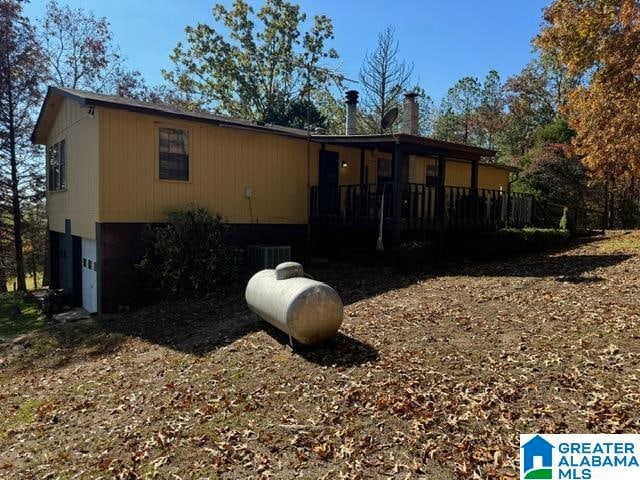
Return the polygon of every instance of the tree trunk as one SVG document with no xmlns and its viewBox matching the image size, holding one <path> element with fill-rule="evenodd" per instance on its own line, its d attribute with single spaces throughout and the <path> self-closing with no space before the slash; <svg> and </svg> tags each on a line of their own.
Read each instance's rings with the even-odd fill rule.
<svg viewBox="0 0 640 480">
<path fill-rule="evenodd" d="M 0 293 L 4 293 L 8 291 L 7 286 L 7 273 L 6 271 L 4 259 L 2 259 L 4 258 L 0 259 Z"/>
<path fill-rule="evenodd" d="M 608 189 L 609 183 L 608 179 L 605 180 L 604 189 L 604 196 L 603 194 L 604 200 L 602 222 L 602 234 L 604 235 L 608 225 Z"/>
<path fill-rule="evenodd" d="M 6 255 L 5 248 L 4 250 L 4 246 L 0 241 L 0 293 L 4 293 L 8 291 L 7 286 L 7 270 L 6 266 L 7 264 L 5 255 Z M 0 217 L 0 229 L 3 227 L 2 220 Z"/>
<path fill-rule="evenodd" d="M 8 125 L 10 156 L 11 178 L 12 206 L 13 228 L 17 283 L 17 290 L 26 291 L 26 286 L 24 262 L 22 235 L 22 221 L 20 204 L 19 187 L 16 146 L 16 137 L 12 86 L 8 85 L 7 93 L 9 120 Z"/>
<path fill-rule="evenodd" d="M 32 270 L 34 290 L 38 288 L 37 281 L 37 268 L 36 253 L 35 249 L 34 249 L 31 256 L 32 264 L 31 266 Z"/>
<path fill-rule="evenodd" d="M 44 257 L 43 273 L 42 286 L 51 286 L 50 277 L 50 264 L 49 266 L 50 260 L 50 239 L 48 223 L 47 221 L 45 242 Z"/>
<path fill-rule="evenodd" d="M 610 194 L 610 198 L 608 203 L 609 207 L 609 228 L 610 230 L 615 228 L 615 192 L 613 188 L 612 187 Z"/>
</svg>

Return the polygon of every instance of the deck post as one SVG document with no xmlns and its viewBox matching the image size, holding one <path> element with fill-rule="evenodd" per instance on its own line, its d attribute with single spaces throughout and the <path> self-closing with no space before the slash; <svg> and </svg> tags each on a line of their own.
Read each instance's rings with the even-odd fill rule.
<svg viewBox="0 0 640 480">
<path fill-rule="evenodd" d="M 365 152 L 364 148 L 360 148 L 360 158 L 359 173 L 360 179 L 359 196 L 358 200 L 359 204 L 359 210 L 358 208 L 359 215 L 363 215 L 365 211 L 365 203 L 366 195 L 365 190 L 366 190 L 365 167 Z"/>
<path fill-rule="evenodd" d="M 403 153 L 402 146 L 396 142 L 393 153 L 393 174 L 392 211 L 393 215 L 392 232 L 392 250 L 395 256 L 401 243 L 401 185 L 402 163 Z"/>
<path fill-rule="evenodd" d="M 438 176 L 437 181 L 438 181 L 436 197 L 436 204 L 438 236 L 438 247 L 441 258 L 444 253 L 444 233 L 446 213 L 446 156 L 441 154 L 442 155 L 438 155 Z"/>
<path fill-rule="evenodd" d="M 478 178 L 479 162 L 476 158 L 476 160 L 472 160 L 471 179 L 471 184 L 470 186 L 472 191 L 477 191 L 478 187 Z"/>
<path fill-rule="evenodd" d="M 479 160 L 477 159 L 472 160 L 471 177 L 470 192 L 471 212 L 471 223 L 478 223 L 478 210 L 479 212 L 478 203 L 478 180 Z"/>
<path fill-rule="evenodd" d="M 440 229 L 444 228 L 446 208 L 446 192 L 445 188 L 446 170 L 446 158 L 443 154 L 438 156 L 437 199 L 436 205 L 437 207 L 437 214 L 438 224 Z"/>
</svg>

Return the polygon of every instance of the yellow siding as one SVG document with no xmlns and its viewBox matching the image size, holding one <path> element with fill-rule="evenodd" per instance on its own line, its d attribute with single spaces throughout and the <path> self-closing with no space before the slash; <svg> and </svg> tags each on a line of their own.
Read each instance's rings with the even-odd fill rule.
<svg viewBox="0 0 640 480">
<path fill-rule="evenodd" d="M 469 163 L 447 160 L 446 166 L 445 185 L 453 187 L 464 187 L 469 188 L 471 185 L 471 175 L 472 165 Z"/>
<path fill-rule="evenodd" d="M 410 155 L 409 160 L 409 167 L 408 182 L 421 184 L 426 182 L 426 175 L 427 173 L 426 168 L 428 162 L 435 162 L 435 159 L 428 158 L 414 155 Z"/>
<path fill-rule="evenodd" d="M 59 232 L 65 232 L 65 219 L 71 219 L 72 234 L 91 239 L 95 239 L 95 224 L 97 220 L 98 204 L 98 135 L 99 115 L 97 111 L 93 117 L 74 100 L 64 99 L 49 134 L 47 141 L 47 147 L 64 139 L 66 154 L 66 181 L 67 187 L 65 191 L 47 193 L 47 207 L 50 229 Z"/>
<path fill-rule="evenodd" d="M 191 122 L 174 122 L 158 117 L 111 109 L 101 109 L 100 135 L 101 139 L 101 194 L 100 222 L 155 222 L 165 220 L 167 212 L 196 203 L 222 216 L 229 223 L 287 223 L 302 224 L 307 222 L 307 144 L 305 140 L 247 130 L 228 128 Z M 160 125 L 174 126 L 189 129 L 190 182 L 161 181 L 157 179 L 157 130 Z M 317 176 L 318 145 L 311 144 L 312 183 Z M 245 198 L 245 187 L 252 187 L 252 199 Z"/>
<path fill-rule="evenodd" d="M 464 162 L 447 159 L 446 164 L 445 185 L 455 187 L 464 187 L 469 188 L 471 185 L 471 163 Z M 409 159 L 409 183 L 426 183 L 427 165 L 430 164 L 434 165 L 438 160 L 432 157 L 415 156 L 411 155 Z"/>
<path fill-rule="evenodd" d="M 92 117 L 73 100 L 65 99 L 53 124 L 47 142 L 48 146 L 65 138 L 67 157 L 67 191 L 48 193 L 48 213 L 51 230 L 64 232 L 64 219 L 71 219 L 73 235 L 95 239 L 95 222 L 162 222 L 169 211 L 196 204 L 220 214 L 230 223 L 280 223 L 303 224 L 307 222 L 307 180 L 313 185 L 317 184 L 319 144 L 311 144 L 309 161 L 306 140 L 272 134 L 185 121 L 171 121 L 161 117 L 99 107 Z M 158 179 L 157 129 L 162 125 L 189 129 L 190 182 L 162 181 Z M 340 157 L 340 185 L 360 183 L 360 149 L 327 145 L 325 149 L 338 152 Z M 509 171 L 485 165 L 479 165 L 479 188 L 508 190 Z M 471 164 L 447 159 L 447 186 L 470 186 Z M 408 165 L 410 182 L 421 183 L 425 181 L 427 161 L 433 161 L 425 157 L 411 156 Z M 377 158 L 372 150 L 365 150 L 365 160 L 371 184 L 377 182 Z M 245 198 L 245 187 L 252 187 L 252 198 Z"/>
<path fill-rule="evenodd" d="M 507 169 L 498 168 L 488 165 L 480 165 L 478 173 L 478 188 L 486 189 L 509 191 L 509 186 L 510 173 Z"/>
</svg>

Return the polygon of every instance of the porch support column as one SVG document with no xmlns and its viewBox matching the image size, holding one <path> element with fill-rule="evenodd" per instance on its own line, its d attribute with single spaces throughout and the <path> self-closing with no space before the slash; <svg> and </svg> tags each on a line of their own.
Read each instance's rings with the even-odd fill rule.
<svg viewBox="0 0 640 480">
<path fill-rule="evenodd" d="M 470 193 L 470 197 L 471 221 L 477 223 L 479 222 L 479 215 L 480 207 L 478 203 L 478 181 L 479 159 L 473 159 L 472 162 L 471 176 Z"/>
<path fill-rule="evenodd" d="M 437 241 L 440 259 L 443 259 L 445 254 L 445 239 L 444 232 L 446 212 L 446 190 L 445 186 L 446 174 L 446 156 L 441 153 L 438 157 L 438 171 L 436 199 L 436 210 L 437 230 L 438 234 Z"/>
<path fill-rule="evenodd" d="M 360 156 L 359 175 L 360 179 L 359 196 L 359 214 L 364 216 L 366 209 L 366 200 L 367 194 L 366 190 L 365 165 L 365 152 L 364 148 L 360 148 Z"/>
<path fill-rule="evenodd" d="M 446 208 L 446 191 L 445 187 L 446 171 L 446 157 L 442 154 L 438 156 L 438 177 L 437 200 L 436 204 L 437 208 L 437 218 L 440 231 L 444 228 Z"/>
<path fill-rule="evenodd" d="M 478 178 L 479 162 L 477 159 L 472 161 L 471 178 L 471 183 L 470 187 L 472 191 L 472 193 L 477 193 L 478 185 Z"/>
<path fill-rule="evenodd" d="M 392 205 L 393 221 L 392 240 L 393 252 L 396 253 L 401 242 L 401 188 L 402 184 L 401 181 L 402 167 L 403 151 L 402 146 L 396 142 L 393 153 L 393 182 Z"/>
</svg>

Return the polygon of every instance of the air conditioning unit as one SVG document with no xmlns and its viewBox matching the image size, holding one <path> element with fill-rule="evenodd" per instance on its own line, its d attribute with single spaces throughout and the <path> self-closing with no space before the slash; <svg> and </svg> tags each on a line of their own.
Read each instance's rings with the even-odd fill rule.
<svg viewBox="0 0 640 480">
<path fill-rule="evenodd" d="M 286 262 L 291 260 L 291 246 L 260 245 L 250 245 L 247 247 L 248 261 L 249 267 L 254 270 L 273 269 L 281 263 Z"/>
</svg>

